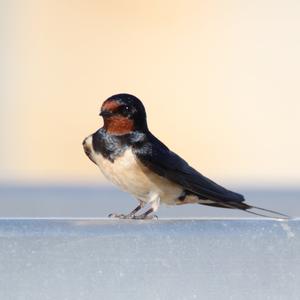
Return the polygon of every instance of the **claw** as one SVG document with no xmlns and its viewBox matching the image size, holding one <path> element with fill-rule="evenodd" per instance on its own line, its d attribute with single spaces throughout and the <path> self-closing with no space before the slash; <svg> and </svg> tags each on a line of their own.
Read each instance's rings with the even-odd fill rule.
<svg viewBox="0 0 300 300">
<path fill-rule="evenodd" d="M 119 219 L 120 218 L 121 219 L 133 219 L 134 217 L 134 215 L 129 214 L 127 215 L 120 215 Z"/>
<path fill-rule="evenodd" d="M 158 216 L 156 215 L 143 215 L 143 214 L 138 216 L 134 216 L 131 218 L 138 220 L 158 220 Z"/>
<path fill-rule="evenodd" d="M 145 212 L 147 213 L 142 214 L 137 216 L 131 213 L 126 215 L 124 214 L 120 214 L 112 213 L 108 215 L 108 218 L 126 219 L 144 220 L 157 220 L 158 218 L 158 216 L 156 215 L 149 215 L 149 213 Z"/>
<path fill-rule="evenodd" d="M 113 218 L 124 219 L 133 219 L 134 217 L 134 215 L 130 214 L 127 215 L 123 214 L 118 214 L 112 213 L 108 215 L 109 218 Z"/>
<path fill-rule="evenodd" d="M 125 217 L 125 215 L 123 214 L 118 214 L 112 213 L 107 216 L 110 218 L 119 218 L 120 219 Z"/>
</svg>

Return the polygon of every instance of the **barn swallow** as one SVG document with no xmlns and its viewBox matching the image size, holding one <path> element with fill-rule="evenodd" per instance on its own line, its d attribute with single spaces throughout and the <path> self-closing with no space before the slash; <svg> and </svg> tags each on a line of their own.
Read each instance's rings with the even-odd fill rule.
<svg viewBox="0 0 300 300">
<path fill-rule="evenodd" d="M 179 156 L 173 152 L 150 132 L 148 128 L 145 108 L 141 101 L 135 96 L 128 94 L 119 94 L 109 97 L 102 105 L 100 113 L 104 121 L 103 127 L 98 130 L 83 141 L 84 152 L 100 169 L 106 178 L 125 191 L 130 193 L 138 200 L 139 204 L 130 214 L 110 214 L 111 217 L 134 219 L 146 219 L 154 217 L 152 213 L 156 212 L 161 203 L 169 205 L 178 205 L 194 203 L 217 207 L 243 210 L 257 215 L 268 216 L 250 210 L 254 209 L 267 212 L 281 218 L 289 218 L 285 215 L 274 211 L 248 205 L 241 194 L 226 189 L 198 172 Z M 146 204 L 150 208 L 143 213 L 136 215 Z"/>
</svg>

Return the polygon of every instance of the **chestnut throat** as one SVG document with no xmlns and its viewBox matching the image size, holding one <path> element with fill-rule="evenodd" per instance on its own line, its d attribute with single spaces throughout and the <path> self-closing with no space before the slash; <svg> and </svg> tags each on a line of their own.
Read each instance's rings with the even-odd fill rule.
<svg viewBox="0 0 300 300">
<path fill-rule="evenodd" d="M 127 134 L 133 131 L 134 129 L 134 120 L 121 116 L 113 116 L 104 119 L 104 127 L 106 131 L 110 134 L 118 135 L 122 135 Z"/>
</svg>

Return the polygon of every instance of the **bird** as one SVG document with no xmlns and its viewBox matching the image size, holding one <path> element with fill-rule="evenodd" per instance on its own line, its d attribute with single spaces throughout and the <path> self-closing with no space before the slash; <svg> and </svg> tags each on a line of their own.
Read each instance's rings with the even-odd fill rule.
<svg viewBox="0 0 300 300">
<path fill-rule="evenodd" d="M 280 218 L 290 218 L 286 215 L 272 210 L 262 208 L 245 203 L 245 196 L 225 188 L 203 175 L 192 167 L 182 158 L 170 149 L 150 132 L 147 123 L 146 111 L 142 101 L 132 94 L 122 93 L 111 96 L 105 100 L 101 107 L 100 114 L 104 122 L 103 127 L 85 138 L 83 142 L 84 152 L 92 162 L 98 166 L 106 178 L 123 190 L 133 195 L 138 200 L 138 206 L 129 213 L 125 214 L 113 213 L 108 216 L 123 219 L 149 219 L 158 218 L 155 214 L 161 204 L 173 205 L 196 204 L 231 209 L 237 209 L 261 216 Z M 142 213 L 137 213 L 145 207 L 149 207 Z"/>
</svg>

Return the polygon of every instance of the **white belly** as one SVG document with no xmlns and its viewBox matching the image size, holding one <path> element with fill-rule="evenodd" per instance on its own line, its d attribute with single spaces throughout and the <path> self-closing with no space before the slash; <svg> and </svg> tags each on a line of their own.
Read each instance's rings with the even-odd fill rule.
<svg viewBox="0 0 300 300">
<path fill-rule="evenodd" d="M 163 202 L 167 204 L 176 204 L 176 200 L 182 194 L 182 188 L 178 185 L 158 175 L 151 171 L 140 162 L 137 159 L 135 155 L 129 147 L 121 156 L 116 158 L 113 162 L 103 157 L 100 153 L 95 153 L 92 149 L 91 157 L 98 166 L 108 180 L 109 180 L 124 190 L 134 195 L 135 197 L 144 202 L 148 202 L 153 201 L 153 198 L 158 197 Z M 87 141 L 88 144 L 89 137 Z"/>
</svg>

